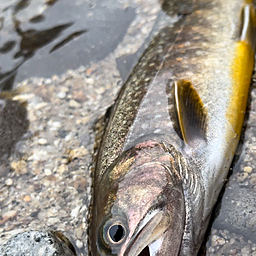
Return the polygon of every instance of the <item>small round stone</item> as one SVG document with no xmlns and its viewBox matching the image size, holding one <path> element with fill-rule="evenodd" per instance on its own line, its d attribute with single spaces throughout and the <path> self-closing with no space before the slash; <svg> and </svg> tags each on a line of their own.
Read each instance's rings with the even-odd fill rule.
<svg viewBox="0 0 256 256">
<path fill-rule="evenodd" d="M 13 184 L 13 180 L 9 178 L 5 181 L 5 183 L 7 186 L 11 186 Z"/>
<path fill-rule="evenodd" d="M 244 172 L 251 173 L 252 171 L 252 167 L 248 166 L 247 166 L 245 167 L 244 168 Z"/>
<path fill-rule="evenodd" d="M 41 137 L 38 141 L 38 142 L 40 145 L 44 145 L 48 143 L 46 139 L 42 138 Z"/>
</svg>

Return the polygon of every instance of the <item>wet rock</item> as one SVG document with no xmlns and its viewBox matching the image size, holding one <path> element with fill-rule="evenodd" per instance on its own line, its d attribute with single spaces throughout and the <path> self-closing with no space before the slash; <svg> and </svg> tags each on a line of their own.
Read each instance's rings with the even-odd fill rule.
<svg viewBox="0 0 256 256">
<path fill-rule="evenodd" d="M 54 232 L 48 231 L 28 231 L 26 232 L 20 233 L 14 236 L 7 242 L 0 246 L 0 255 L 11 256 L 24 256 L 22 255 L 31 256 L 56 256 L 60 255 L 65 256 L 76 256 L 75 250 L 66 237 L 65 241 L 54 234 Z"/>
</svg>

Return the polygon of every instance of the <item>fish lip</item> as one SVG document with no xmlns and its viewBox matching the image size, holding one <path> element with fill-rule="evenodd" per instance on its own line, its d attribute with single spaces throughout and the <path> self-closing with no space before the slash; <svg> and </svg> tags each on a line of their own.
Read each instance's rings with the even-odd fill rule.
<svg viewBox="0 0 256 256">
<path fill-rule="evenodd" d="M 153 231 L 155 227 L 156 227 L 162 222 L 166 220 L 166 216 L 163 211 L 158 209 L 153 213 L 153 217 L 152 215 L 147 222 L 143 223 L 143 225 L 138 227 L 139 228 L 132 237 L 132 238 L 129 242 L 123 255 L 126 256 L 137 256 L 141 253 L 144 248 L 151 245 L 155 242 L 160 240 L 162 235 L 168 227 L 164 228 L 162 228 L 160 234 L 159 234 L 155 237 L 149 236 L 149 239 L 147 243 L 141 247 L 140 244 L 143 244 L 143 239 L 139 236 L 147 230 Z M 135 251 L 133 251 L 132 250 L 135 245 L 135 250 L 136 250 L 136 247 L 140 248 L 139 250 Z M 152 248 L 151 246 L 151 250 L 152 252 Z"/>
</svg>

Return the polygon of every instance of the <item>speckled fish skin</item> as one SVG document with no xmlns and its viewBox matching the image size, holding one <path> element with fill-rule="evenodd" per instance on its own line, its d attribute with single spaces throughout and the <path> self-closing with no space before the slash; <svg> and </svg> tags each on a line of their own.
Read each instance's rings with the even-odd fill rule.
<svg viewBox="0 0 256 256">
<path fill-rule="evenodd" d="M 163 7 L 168 14 L 174 5 L 176 13 L 183 14 L 173 26 L 167 26 L 161 30 L 144 53 L 139 62 L 122 88 L 110 114 L 98 152 L 94 171 L 92 216 L 90 232 L 90 249 L 92 255 L 124 255 L 131 256 L 156 255 L 160 256 L 189 255 L 197 255 L 209 221 L 210 214 L 225 180 L 240 137 L 254 60 L 254 30 L 255 24 L 254 11 L 251 1 L 233 0 L 197 0 L 188 2 L 188 9 L 183 0 L 180 7 L 177 1 L 163 1 Z M 183 103 L 186 112 L 179 110 L 179 84 L 193 84 L 189 86 L 198 100 L 190 109 Z M 186 119 L 194 119 L 195 128 L 186 127 Z M 112 228 L 119 228 L 120 233 L 111 233 Z M 195 104 L 203 105 L 197 109 L 199 113 L 193 110 Z"/>
</svg>

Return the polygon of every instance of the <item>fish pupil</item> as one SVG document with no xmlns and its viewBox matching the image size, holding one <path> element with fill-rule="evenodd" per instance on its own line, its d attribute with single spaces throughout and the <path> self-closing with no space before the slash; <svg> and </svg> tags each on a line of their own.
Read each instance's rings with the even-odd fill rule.
<svg viewBox="0 0 256 256">
<path fill-rule="evenodd" d="M 117 243 L 117 242 L 121 241 L 125 234 L 125 228 L 124 230 L 123 226 L 119 225 L 113 225 L 109 230 L 109 235 L 113 242 Z"/>
</svg>

